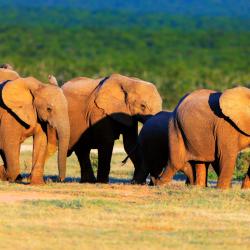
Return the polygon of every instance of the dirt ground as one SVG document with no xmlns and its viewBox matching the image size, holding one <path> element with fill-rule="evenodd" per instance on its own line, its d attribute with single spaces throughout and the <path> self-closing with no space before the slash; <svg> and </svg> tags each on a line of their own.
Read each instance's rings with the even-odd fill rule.
<svg viewBox="0 0 250 250">
<path fill-rule="evenodd" d="M 32 192 L 34 191 L 28 192 L 23 192 L 17 191 L 7 192 L 4 191 L 0 192 L 0 202 L 10 203 L 27 201 L 30 200 L 46 200 L 63 199 L 63 200 L 71 198 L 68 196 L 60 194 L 52 194 L 44 192 Z"/>
</svg>

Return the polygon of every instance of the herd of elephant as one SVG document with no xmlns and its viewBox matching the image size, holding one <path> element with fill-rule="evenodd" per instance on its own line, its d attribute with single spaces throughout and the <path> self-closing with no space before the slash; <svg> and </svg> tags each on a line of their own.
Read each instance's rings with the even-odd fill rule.
<svg viewBox="0 0 250 250">
<path fill-rule="evenodd" d="M 74 151 L 81 167 L 81 183 L 107 183 L 109 179 L 110 166 L 114 142 L 122 134 L 124 149 L 128 155 L 126 159 L 130 158 L 135 168 L 132 183 L 144 184 L 149 174 L 151 178 L 151 184 L 162 185 L 169 183 L 177 171 L 183 171 L 187 177 L 187 183 L 207 187 L 207 173 L 210 163 L 214 169 L 218 177 L 217 187 L 224 189 L 230 187 L 238 152 L 250 145 L 250 89 L 243 87 L 237 87 L 220 92 L 205 89 L 197 90 L 184 96 L 179 102 L 173 112 L 162 111 L 162 99 L 154 84 L 139 79 L 118 74 L 113 74 L 108 77 L 97 79 L 82 77 L 75 78 L 65 83 L 59 88 L 55 76 L 49 76 L 49 83 L 45 84 L 33 77 L 22 77 L 7 64 L 0 66 L 0 153 L 4 164 L 0 168 L 0 179 L 12 182 L 17 182 L 22 180 L 19 163 L 20 148 L 21 144 L 26 138 L 33 136 L 32 168 L 30 175 L 30 184 L 44 184 L 44 166 L 47 159 L 58 149 L 58 161 L 59 181 L 64 181 L 66 174 L 66 160 Z M 97 177 L 94 174 L 90 159 L 90 149 L 98 149 L 98 164 Z M 243 181 L 242 188 L 250 188 L 250 167 Z M 138 136 L 138 122 L 144 123 Z"/>
</svg>

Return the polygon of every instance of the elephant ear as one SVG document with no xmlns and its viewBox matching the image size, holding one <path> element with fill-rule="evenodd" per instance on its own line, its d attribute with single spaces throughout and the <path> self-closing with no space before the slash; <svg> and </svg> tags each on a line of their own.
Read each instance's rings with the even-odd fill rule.
<svg viewBox="0 0 250 250">
<path fill-rule="evenodd" d="M 120 79 L 119 75 L 113 75 L 108 78 L 101 81 L 97 89 L 97 93 L 95 99 L 95 103 L 97 107 L 101 109 L 105 115 L 111 116 L 113 119 L 127 126 L 131 126 L 133 121 L 131 115 L 128 104 L 128 96 L 129 94 L 125 89 L 123 85 L 125 83 Z"/>
<path fill-rule="evenodd" d="M 47 146 L 46 157 L 46 161 L 49 158 L 56 152 L 57 148 L 57 138 L 56 129 L 51 127 L 48 124 L 47 127 Z"/>
<path fill-rule="evenodd" d="M 2 98 L 4 103 L 10 110 L 16 114 L 18 118 L 31 127 L 36 125 L 35 124 L 37 119 L 36 114 L 36 112 L 33 105 L 33 97 L 27 85 L 25 80 L 23 78 L 19 78 L 15 80 L 7 83 L 3 88 L 2 93 Z"/>
<path fill-rule="evenodd" d="M 250 89 L 249 89 L 245 87 L 238 87 L 230 89 L 229 89 L 224 92 L 223 93 L 220 98 L 220 107 L 222 111 L 222 113 L 233 121 L 234 123 L 240 130 L 248 135 L 250 135 Z"/>
</svg>

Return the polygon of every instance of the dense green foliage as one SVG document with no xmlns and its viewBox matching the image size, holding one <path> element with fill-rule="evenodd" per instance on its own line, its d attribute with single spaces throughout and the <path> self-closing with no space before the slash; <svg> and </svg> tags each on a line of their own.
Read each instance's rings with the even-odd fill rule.
<svg viewBox="0 0 250 250">
<path fill-rule="evenodd" d="M 53 73 L 61 83 L 66 81 L 75 76 L 85 76 L 96 77 L 109 75 L 113 72 L 129 75 L 136 76 L 154 83 L 158 86 L 164 101 L 165 108 L 173 108 L 182 95 L 197 88 L 203 87 L 222 90 L 235 84 L 245 85 L 250 83 L 249 67 L 250 63 L 250 42 L 249 20 L 242 18 L 231 19 L 227 17 L 198 17 L 193 19 L 182 16 L 169 16 L 162 14 L 146 14 L 137 15 L 125 12 L 90 12 L 72 9 L 68 10 L 64 8 L 42 9 L 33 8 L 29 9 L 8 8 L 0 16 L 0 54 L 2 63 L 8 62 L 14 65 L 18 72 L 23 75 L 33 75 L 45 81 L 48 74 Z"/>
<path fill-rule="evenodd" d="M 0 6 L 6 7 L 23 8 L 31 7 L 44 8 L 65 8 L 69 9 L 76 8 L 81 10 L 96 11 L 110 10 L 111 11 L 127 11 L 139 13 L 158 13 L 160 12 L 170 14 L 178 15 L 201 16 L 220 16 L 243 17 L 250 17 L 249 9 L 250 7 L 249 1 L 245 0 L 174 0 L 125 0 L 104 0 L 106 1 L 98 0 L 38 0 L 34 1 L 26 0 L 9 0 L 7 1 L 1 1 Z"/>
</svg>

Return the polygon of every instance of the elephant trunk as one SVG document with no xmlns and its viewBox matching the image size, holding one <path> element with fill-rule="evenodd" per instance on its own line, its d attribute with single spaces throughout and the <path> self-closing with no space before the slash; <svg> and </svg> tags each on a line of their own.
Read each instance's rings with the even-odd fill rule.
<svg viewBox="0 0 250 250">
<path fill-rule="evenodd" d="M 144 115 L 139 117 L 138 120 L 139 121 L 143 124 L 147 122 L 146 121 L 152 117 L 154 115 L 149 115 L 151 114 L 147 115 Z"/>
<path fill-rule="evenodd" d="M 69 120 L 64 118 L 64 121 L 58 127 L 57 125 L 58 144 L 58 168 L 60 181 L 62 181 L 65 179 L 66 173 L 66 165 L 67 153 L 69 144 L 70 134 L 70 126 L 68 121 Z"/>
</svg>

